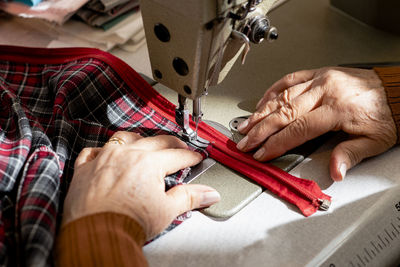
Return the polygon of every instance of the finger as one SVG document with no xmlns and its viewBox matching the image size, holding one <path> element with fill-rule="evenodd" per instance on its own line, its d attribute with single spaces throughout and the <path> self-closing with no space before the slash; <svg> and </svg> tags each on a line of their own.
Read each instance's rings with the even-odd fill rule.
<svg viewBox="0 0 400 267">
<path fill-rule="evenodd" d="M 277 133 L 271 136 L 258 151 L 254 154 L 254 158 L 260 161 L 265 161 L 270 160 L 284 154 L 285 152 L 298 146 L 331 130 L 336 128 L 337 123 L 337 119 L 333 112 L 327 107 L 323 106 L 301 117 Z"/>
<path fill-rule="evenodd" d="M 256 112 L 238 126 L 238 130 L 243 134 L 245 134 L 264 118 L 281 107 L 284 106 L 303 93 L 308 90 L 309 90 L 312 83 L 312 80 L 307 82 L 303 83 L 293 86 L 282 92 L 275 98 L 269 101 L 261 103 L 258 108 Z"/>
<path fill-rule="evenodd" d="M 132 145 L 135 149 L 148 151 L 152 151 L 165 149 L 172 148 L 183 149 L 187 149 L 187 144 L 178 138 L 174 136 L 170 135 L 159 135 L 159 136 L 143 138 L 137 141 Z"/>
<path fill-rule="evenodd" d="M 221 198 L 219 193 L 214 189 L 210 187 L 203 185 L 199 185 L 191 184 L 189 185 L 182 185 L 176 186 L 172 188 L 166 192 L 167 196 L 167 200 L 169 203 L 170 216 L 171 220 L 184 212 L 189 211 L 195 209 L 207 207 L 218 202 Z"/>
<path fill-rule="evenodd" d="M 77 168 L 86 163 L 95 159 L 101 149 L 102 148 L 95 147 L 91 147 L 93 148 L 84 148 L 79 154 L 75 161 L 74 166 L 76 168 Z"/>
<path fill-rule="evenodd" d="M 256 110 L 257 109 L 261 104 L 271 100 L 277 96 L 284 90 L 295 85 L 311 80 L 314 76 L 316 70 L 303 70 L 295 72 L 285 75 L 285 76 L 276 82 L 266 91 L 264 95 L 256 106 Z"/>
<path fill-rule="evenodd" d="M 237 145 L 238 149 L 246 152 L 251 150 L 260 145 L 269 137 L 273 134 L 281 130 L 290 124 L 303 116 L 320 105 L 322 96 L 322 87 L 317 87 L 312 90 L 308 91 L 294 99 L 292 102 L 288 102 L 285 106 L 280 107 L 279 109 L 272 113 L 257 124 L 248 132 L 247 136 L 240 141 Z M 319 114 L 324 118 L 326 118 L 326 114 Z"/>
<path fill-rule="evenodd" d="M 349 140 L 342 142 L 336 146 L 332 152 L 330 162 L 330 170 L 331 178 L 335 181 L 339 181 L 343 180 L 346 174 L 347 170 L 351 168 L 366 158 L 374 156 L 384 152 L 388 147 L 382 144 L 377 141 L 367 137 L 357 137 L 357 138 Z"/>
<path fill-rule="evenodd" d="M 163 171 L 164 175 L 168 175 L 176 172 L 187 167 L 193 166 L 201 162 L 202 158 L 203 159 L 200 153 L 195 152 L 185 149 L 167 149 L 163 150 L 152 152 L 151 158 L 154 163 L 159 169 Z"/>
<path fill-rule="evenodd" d="M 132 144 L 138 140 L 143 139 L 143 137 L 136 133 L 124 131 L 119 131 L 115 133 L 114 133 L 109 140 L 118 140 L 115 142 L 108 142 L 104 145 L 106 146 L 111 145 Z"/>
</svg>

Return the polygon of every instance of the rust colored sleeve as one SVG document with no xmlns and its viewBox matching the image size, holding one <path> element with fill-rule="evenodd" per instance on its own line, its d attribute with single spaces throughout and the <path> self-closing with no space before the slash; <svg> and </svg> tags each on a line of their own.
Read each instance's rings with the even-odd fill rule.
<svg viewBox="0 0 400 267">
<path fill-rule="evenodd" d="M 128 216 L 120 214 L 106 212 L 87 216 L 71 222 L 61 228 L 57 238 L 56 249 L 56 266 L 148 266 L 147 262 L 142 251 L 142 247 L 145 241 L 145 234 L 141 226 L 134 220 Z"/>
<path fill-rule="evenodd" d="M 388 67 L 374 68 L 375 71 L 381 79 L 386 92 L 387 96 L 388 103 L 391 109 L 393 118 L 396 125 L 397 131 L 397 144 L 400 144 L 400 65 L 395 67 Z"/>
</svg>

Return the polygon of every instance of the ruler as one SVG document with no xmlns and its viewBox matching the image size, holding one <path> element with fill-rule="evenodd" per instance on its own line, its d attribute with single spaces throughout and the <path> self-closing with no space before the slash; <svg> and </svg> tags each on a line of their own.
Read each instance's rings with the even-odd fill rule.
<svg viewBox="0 0 400 267">
<path fill-rule="evenodd" d="M 331 267 L 348 266 L 353 267 L 376 266 L 400 266 L 400 187 L 398 186 L 387 191 L 383 195 L 355 224 L 351 226 L 342 234 L 336 238 L 311 261 L 307 266 L 322 266 Z"/>
</svg>

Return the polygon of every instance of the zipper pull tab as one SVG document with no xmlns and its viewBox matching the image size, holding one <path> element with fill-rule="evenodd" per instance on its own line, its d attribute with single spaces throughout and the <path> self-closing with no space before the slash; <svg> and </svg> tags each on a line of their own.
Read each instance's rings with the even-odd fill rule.
<svg viewBox="0 0 400 267">
<path fill-rule="evenodd" d="M 320 210 L 327 211 L 329 208 L 331 204 L 331 201 L 330 201 L 326 199 L 318 199 L 318 203 L 320 204 L 319 207 Z"/>
</svg>

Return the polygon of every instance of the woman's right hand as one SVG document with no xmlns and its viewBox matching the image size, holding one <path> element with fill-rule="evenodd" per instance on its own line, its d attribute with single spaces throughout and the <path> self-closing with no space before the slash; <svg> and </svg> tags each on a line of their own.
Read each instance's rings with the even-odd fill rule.
<svg viewBox="0 0 400 267">
<path fill-rule="evenodd" d="M 257 111 L 247 120 L 237 127 L 241 133 L 247 135 L 238 144 L 237 148 L 245 152 L 257 149 L 253 157 L 260 161 L 270 160 L 303 143 L 327 132 L 341 130 L 349 134 L 349 139 L 337 145 L 332 152 L 330 163 L 330 173 L 333 180 L 338 181 L 343 179 L 347 171 L 365 158 L 377 155 L 389 149 L 396 143 L 397 131 L 382 82 L 374 70 L 369 70 L 350 68 L 329 67 L 319 69 L 299 71 L 288 75 L 275 83 L 265 94 L 256 107 Z"/>
</svg>

